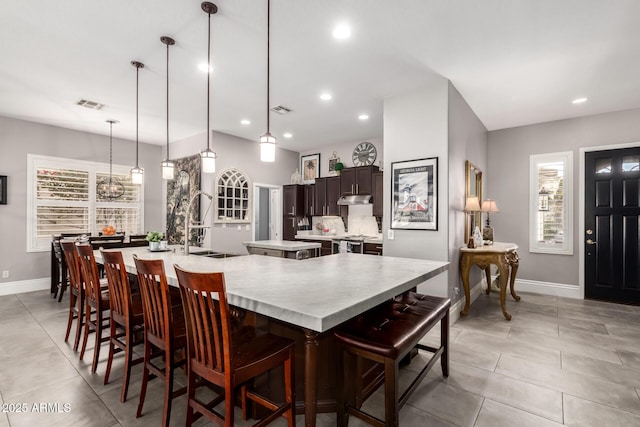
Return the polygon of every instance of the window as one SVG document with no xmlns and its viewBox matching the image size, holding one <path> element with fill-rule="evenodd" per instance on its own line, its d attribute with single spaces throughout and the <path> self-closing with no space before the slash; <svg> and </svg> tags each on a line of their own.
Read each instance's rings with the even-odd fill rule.
<svg viewBox="0 0 640 427">
<path fill-rule="evenodd" d="M 249 204 L 250 198 L 250 184 L 246 175 L 241 171 L 237 169 L 229 169 L 220 173 L 216 182 L 216 200 L 217 202 L 215 223 L 226 223 L 230 222 L 239 223 L 246 223 L 250 222 L 250 208 Z"/>
<path fill-rule="evenodd" d="M 531 155 L 530 160 L 530 237 L 529 246 L 530 252 L 562 254 L 569 255 L 573 254 L 572 221 L 572 207 L 573 203 L 572 190 L 572 152 L 564 152 L 539 155 Z M 601 165 L 602 172 L 606 173 L 606 165 Z"/>
<path fill-rule="evenodd" d="M 113 200 L 103 199 L 97 195 L 96 185 L 99 180 L 108 176 L 109 164 L 34 155 L 28 155 L 27 251 L 49 251 L 51 236 L 63 233 L 83 233 L 97 235 L 105 225 L 113 225 L 117 231 L 135 235 L 143 230 L 143 187 L 131 183 L 128 167 L 113 164 L 113 175 L 125 186 L 125 193 L 121 198 Z"/>
</svg>

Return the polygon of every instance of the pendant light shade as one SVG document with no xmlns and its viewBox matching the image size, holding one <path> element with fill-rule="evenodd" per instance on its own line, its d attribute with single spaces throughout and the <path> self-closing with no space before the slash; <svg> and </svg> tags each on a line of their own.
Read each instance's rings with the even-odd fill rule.
<svg viewBox="0 0 640 427">
<path fill-rule="evenodd" d="M 139 127 L 139 70 L 144 67 L 144 64 L 136 61 L 132 61 L 131 63 L 136 69 L 136 166 L 131 169 L 131 177 L 132 183 L 137 184 L 143 184 L 144 170 L 139 167 L 139 139 L 138 135 Z"/>
<path fill-rule="evenodd" d="M 99 198 L 102 199 L 113 200 L 122 197 L 125 192 L 125 187 L 118 179 L 112 176 L 112 127 L 114 123 L 119 123 L 115 120 L 106 120 L 110 125 L 109 145 L 110 149 L 109 154 L 109 177 L 101 179 L 97 184 L 96 190 Z"/>
<path fill-rule="evenodd" d="M 266 107 L 267 129 L 266 133 L 260 137 L 261 161 L 266 162 L 275 162 L 275 151 L 276 139 L 270 132 L 270 113 L 269 109 L 270 103 L 270 0 L 267 0 L 267 102 Z"/>
<path fill-rule="evenodd" d="M 169 180 L 174 179 L 175 173 L 175 167 L 174 162 L 170 160 L 169 151 L 169 46 L 170 46 L 175 44 L 175 40 L 167 36 L 160 37 L 162 43 L 166 45 L 166 63 L 167 67 L 166 80 L 166 159 L 162 161 L 161 165 L 162 173 L 162 178 Z"/>
<path fill-rule="evenodd" d="M 210 138 L 211 134 L 210 123 L 210 91 L 211 69 L 211 62 L 210 58 L 211 46 L 211 15 L 217 13 L 218 9 L 216 5 L 210 2 L 202 2 L 201 7 L 204 12 L 208 14 L 208 37 L 207 78 L 207 148 L 200 153 L 202 161 L 202 171 L 205 173 L 214 173 L 215 171 L 217 154 L 210 149 Z"/>
</svg>

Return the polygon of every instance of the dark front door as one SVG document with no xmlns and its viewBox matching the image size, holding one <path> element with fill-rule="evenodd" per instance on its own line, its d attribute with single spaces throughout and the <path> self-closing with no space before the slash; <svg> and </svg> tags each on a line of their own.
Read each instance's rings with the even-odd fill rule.
<svg viewBox="0 0 640 427">
<path fill-rule="evenodd" d="M 591 152 L 585 153 L 585 225 L 582 242 L 585 246 L 585 297 L 624 303 L 640 304 L 640 147 Z"/>
</svg>

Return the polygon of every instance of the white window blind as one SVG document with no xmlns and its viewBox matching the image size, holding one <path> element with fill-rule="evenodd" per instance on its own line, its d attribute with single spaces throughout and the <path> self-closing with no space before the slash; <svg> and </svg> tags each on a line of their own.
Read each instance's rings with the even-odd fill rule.
<svg viewBox="0 0 640 427">
<path fill-rule="evenodd" d="M 119 180 L 125 186 L 125 194 L 120 198 L 112 200 L 102 198 L 97 195 L 96 184 L 102 178 L 108 178 L 109 164 L 90 162 L 28 154 L 27 251 L 49 251 L 51 236 L 66 233 L 82 233 L 98 235 L 104 226 L 111 225 L 115 227 L 117 232 L 124 232 L 128 234 L 137 234 L 143 231 L 143 187 L 131 183 L 127 166 L 113 165 L 113 177 Z"/>
</svg>

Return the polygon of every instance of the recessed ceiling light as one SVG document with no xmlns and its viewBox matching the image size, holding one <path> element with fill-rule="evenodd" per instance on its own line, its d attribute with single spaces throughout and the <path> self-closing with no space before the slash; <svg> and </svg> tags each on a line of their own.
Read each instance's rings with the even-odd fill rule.
<svg viewBox="0 0 640 427">
<path fill-rule="evenodd" d="M 241 122 L 242 125 L 250 125 L 251 123 L 251 121 L 247 119 L 242 119 Z"/>
<path fill-rule="evenodd" d="M 293 134 L 289 132 L 287 132 L 283 134 L 283 137 L 286 138 L 292 138 Z"/>
<path fill-rule="evenodd" d="M 213 67 L 207 66 L 209 65 L 205 63 L 198 65 L 199 70 L 203 72 L 207 72 L 207 71 L 211 72 L 213 71 Z"/>
<path fill-rule="evenodd" d="M 369 119 L 369 116 L 366 114 L 360 114 L 358 117 L 358 119 L 364 121 Z"/>
<path fill-rule="evenodd" d="M 351 32 L 350 27 L 344 24 L 340 24 L 334 28 L 333 33 L 334 38 L 339 39 L 346 39 L 350 37 L 351 36 Z"/>
<path fill-rule="evenodd" d="M 326 101 L 327 101 L 332 99 L 332 95 L 329 93 L 324 93 L 320 95 L 320 99 Z"/>
<path fill-rule="evenodd" d="M 580 104 L 585 102 L 589 99 L 585 97 L 581 97 L 583 98 L 577 98 L 572 101 L 573 104 Z"/>
</svg>

